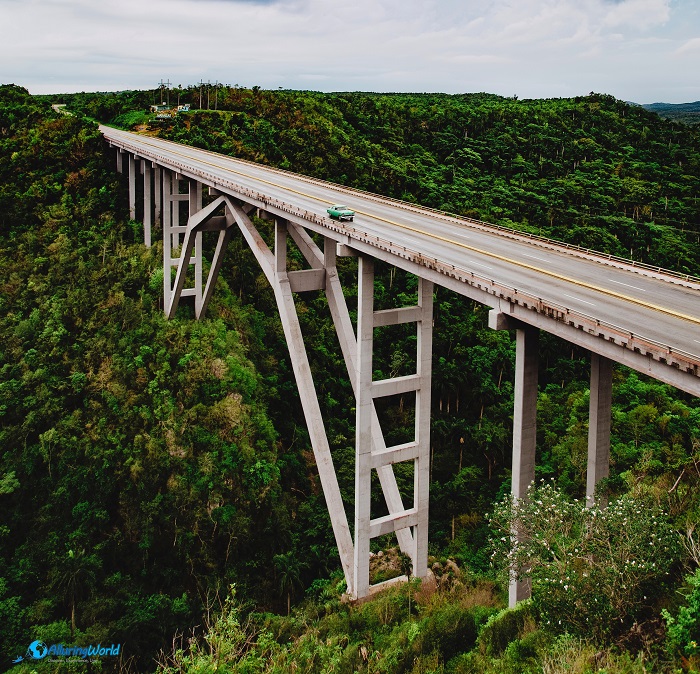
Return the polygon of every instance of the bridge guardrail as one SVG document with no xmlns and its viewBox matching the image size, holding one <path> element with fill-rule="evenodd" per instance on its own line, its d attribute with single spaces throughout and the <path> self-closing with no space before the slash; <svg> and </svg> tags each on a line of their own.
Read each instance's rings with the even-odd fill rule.
<svg viewBox="0 0 700 674">
<path fill-rule="evenodd" d="M 186 174 L 195 175 L 219 189 L 227 189 L 240 196 L 311 222 L 328 229 L 381 248 L 445 275 L 467 283 L 488 293 L 578 328 L 624 347 L 678 367 L 682 367 L 689 373 L 700 376 L 700 356 L 680 349 L 675 349 L 659 341 L 634 333 L 612 323 L 598 319 L 582 312 L 536 296 L 499 282 L 477 273 L 440 262 L 435 258 L 429 258 L 420 252 L 360 230 L 346 223 L 337 223 L 331 219 L 278 200 L 229 180 L 220 178 L 201 169 L 193 170 L 190 166 L 150 150 L 153 158 Z M 139 156 L 143 156 L 143 149 L 124 141 L 119 141 L 121 146 Z"/>
<path fill-rule="evenodd" d="M 457 225 L 475 227 L 514 239 L 534 241 L 556 248 L 562 248 L 569 252 L 578 253 L 605 263 L 614 263 L 625 268 L 631 267 L 636 270 L 650 271 L 657 274 L 700 286 L 700 277 L 671 270 L 659 266 L 637 261 L 579 246 L 540 235 L 522 231 L 440 210 L 390 197 L 382 196 L 362 189 L 342 185 L 321 179 L 307 176 L 283 169 L 266 165 L 265 168 L 274 172 L 295 177 L 309 183 L 316 183 L 350 193 L 356 193 L 378 202 L 390 202 L 406 210 L 423 211 L 429 212 Z M 236 161 L 253 166 L 260 166 L 254 162 L 236 157 Z M 214 155 L 221 156 L 220 154 L 207 150 L 201 150 Z"/>
<path fill-rule="evenodd" d="M 607 321 L 603 321 L 585 313 L 539 297 L 493 280 L 481 274 L 442 263 L 435 258 L 429 258 L 420 252 L 360 230 L 346 223 L 336 223 L 332 220 L 256 193 L 257 199 L 269 206 L 273 206 L 282 211 L 316 223 L 328 229 L 334 230 L 400 255 L 399 250 L 403 251 L 405 258 L 444 274 L 466 281 L 468 277 L 474 285 L 494 295 L 528 308 L 534 308 L 538 313 L 550 315 L 553 319 L 562 321 L 579 328 L 625 347 L 649 355 L 656 360 L 662 360 L 700 376 L 700 356 L 680 349 L 675 349 L 666 344 L 627 330 L 622 327 Z"/>
<path fill-rule="evenodd" d="M 605 263 L 627 269 L 651 272 L 670 282 L 684 282 L 700 289 L 700 277 L 689 274 L 684 274 L 658 266 L 609 254 L 607 255 L 595 250 L 568 243 L 540 235 L 521 231 L 495 224 L 455 214 L 389 197 L 385 197 L 362 189 L 340 185 L 321 179 L 302 175 L 283 169 L 266 165 L 265 169 L 285 175 L 293 176 L 306 182 L 319 184 L 341 191 L 358 194 L 378 202 L 390 202 L 406 210 L 423 211 L 437 215 L 443 220 L 461 226 L 474 227 L 516 240 L 526 240 L 540 243 L 545 247 L 561 249 Z M 260 166 L 249 160 L 231 157 L 239 162 L 253 166 Z M 218 157 L 222 154 L 200 148 L 196 149 Z"/>
</svg>

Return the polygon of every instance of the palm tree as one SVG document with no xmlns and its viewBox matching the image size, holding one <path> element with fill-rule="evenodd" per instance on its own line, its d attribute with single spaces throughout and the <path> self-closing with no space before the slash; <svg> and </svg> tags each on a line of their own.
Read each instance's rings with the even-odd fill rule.
<svg viewBox="0 0 700 674">
<path fill-rule="evenodd" d="M 75 550 L 69 549 L 66 555 L 58 564 L 52 574 L 51 583 L 53 588 L 60 591 L 69 602 L 71 614 L 71 639 L 73 639 L 76 631 L 76 602 L 91 591 L 99 564 L 98 558 L 94 555 L 87 555 L 83 548 Z"/>
<path fill-rule="evenodd" d="M 289 615 L 291 610 L 291 597 L 296 589 L 301 589 L 303 585 L 301 577 L 302 572 L 306 565 L 301 562 L 297 553 L 293 550 L 286 553 L 275 555 L 273 561 L 276 571 L 277 579 L 280 591 L 283 596 L 286 592 L 287 600 L 287 615 Z"/>
</svg>

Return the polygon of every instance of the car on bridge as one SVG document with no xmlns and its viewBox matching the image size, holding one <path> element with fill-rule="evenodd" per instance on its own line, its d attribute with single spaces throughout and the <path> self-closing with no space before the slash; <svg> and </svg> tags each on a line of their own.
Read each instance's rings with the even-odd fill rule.
<svg viewBox="0 0 700 674">
<path fill-rule="evenodd" d="M 350 209 L 344 205 L 333 205 L 327 209 L 327 212 L 331 218 L 341 221 L 345 220 L 352 221 L 355 215 L 354 211 Z"/>
</svg>

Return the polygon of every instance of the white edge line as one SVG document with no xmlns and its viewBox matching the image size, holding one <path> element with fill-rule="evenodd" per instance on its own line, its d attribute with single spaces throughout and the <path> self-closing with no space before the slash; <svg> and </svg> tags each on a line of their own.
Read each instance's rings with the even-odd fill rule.
<svg viewBox="0 0 700 674">
<path fill-rule="evenodd" d="M 611 282 L 625 286 L 631 288 L 636 289 L 642 292 L 646 292 L 646 290 L 629 284 L 617 281 L 612 279 L 608 279 L 609 282 Z"/>
<path fill-rule="evenodd" d="M 597 306 L 593 303 L 574 296 L 569 295 L 565 293 L 561 293 L 565 296 L 578 301 L 588 304 L 592 306 Z"/>
</svg>

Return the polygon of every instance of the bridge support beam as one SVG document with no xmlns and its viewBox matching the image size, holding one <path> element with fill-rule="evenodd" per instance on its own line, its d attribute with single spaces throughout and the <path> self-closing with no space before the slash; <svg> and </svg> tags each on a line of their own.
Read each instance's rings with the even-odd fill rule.
<svg viewBox="0 0 700 674">
<path fill-rule="evenodd" d="M 162 218 L 161 214 L 162 204 L 162 169 L 157 163 L 154 167 L 153 177 L 154 193 L 154 222 L 156 226 L 162 226 Z"/>
<path fill-rule="evenodd" d="M 373 316 L 374 262 L 370 257 L 359 257 L 357 341 L 356 404 L 355 501 L 354 562 L 353 574 L 355 580 L 354 593 L 355 597 L 365 597 L 369 592 L 369 564 L 371 513 L 371 431 L 371 415 L 373 406 L 372 391 Z"/>
<path fill-rule="evenodd" d="M 131 220 L 136 220 L 136 185 L 137 163 L 136 158 L 133 154 L 129 154 L 129 161 L 128 187 L 129 197 L 129 215 Z"/>
<path fill-rule="evenodd" d="M 516 333 L 516 353 L 514 399 L 512 469 L 511 495 L 514 500 L 526 499 L 528 487 L 535 479 L 536 431 L 536 421 L 538 386 L 539 346 L 539 329 L 516 320 L 498 309 L 494 309 L 489 312 L 488 326 L 497 330 L 514 329 Z M 520 601 L 530 596 L 530 579 L 517 579 L 512 576 L 509 587 L 509 606 L 513 607 Z M 513 538 L 517 541 L 518 534 L 514 531 Z"/>
<path fill-rule="evenodd" d="M 173 314 L 177 304 L 175 297 L 195 296 L 195 308 L 201 307 L 202 297 L 201 285 L 202 263 L 201 233 L 194 233 L 194 254 L 191 248 L 186 258 L 181 252 L 181 236 L 187 233 L 187 225 L 180 225 L 180 204 L 185 201 L 190 202 L 190 211 L 201 203 L 201 186 L 198 193 L 197 184 L 188 180 L 188 193 L 180 193 L 181 176 L 172 171 L 162 170 L 162 193 L 163 205 L 162 214 L 164 307 L 167 316 Z M 189 265 L 194 265 L 195 286 L 187 289 L 182 286 L 176 292 L 171 276 L 172 268 L 178 268 L 180 283 L 184 282 L 184 274 Z M 177 276 L 175 284 L 179 283 Z"/>
<path fill-rule="evenodd" d="M 516 329 L 516 362 L 514 400 L 513 449 L 512 466 L 512 498 L 517 499 L 527 499 L 527 490 L 535 477 L 536 419 L 538 384 L 538 358 L 539 330 L 522 324 Z M 513 607 L 517 602 L 530 596 L 530 580 L 512 578 L 509 589 L 509 606 Z"/>
<path fill-rule="evenodd" d="M 228 197 L 224 197 L 226 203 L 249 246 L 274 291 L 304 414 L 325 498 L 349 593 L 354 593 L 353 554 L 353 543 L 333 464 L 329 445 L 296 310 L 293 297 L 289 274 L 286 270 L 286 232 L 288 224 L 279 219 L 275 225 L 275 252 L 273 253 L 259 234 L 245 211 Z"/>
<path fill-rule="evenodd" d="M 144 213 L 143 217 L 144 237 L 144 243 L 147 247 L 151 247 L 152 212 L 152 176 L 151 163 L 144 159 L 143 162 L 143 199 Z"/>
<path fill-rule="evenodd" d="M 181 267 L 181 262 L 184 258 L 180 253 L 180 238 L 187 230 L 187 225 L 180 225 L 180 206 L 181 202 L 190 200 L 190 193 L 180 194 L 180 184 L 181 176 L 173 171 L 164 170 L 162 171 L 163 177 L 163 210 L 162 214 L 163 222 L 163 305 L 168 316 L 173 303 L 173 292 L 172 269 Z M 193 257 L 189 258 L 188 265 L 192 263 L 201 274 L 201 244 Z M 195 294 L 195 288 L 187 288 L 182 290 L 176 295 L 184 297 Z"/>
<path fill-rule="evenodd" d="M 357 397 L 357 344 L 354 331 L 336 267 L 336 255 L 340 255 L 357 257 L 357 253 L 345 246 L 337 245 L 335 241 L 329 238 L 325 239 L 323 252 L 319 251 L 313 241 L 302 228 L 295 227 L 289 230 L 296 242 L 313 268 L 326 267 L 326 282 L 325 291 L 332 317 L 354 393 Z M 404 507 L 392 465 L 379 465 L 376 469 L 389 513 L 394 514 L 404 511 Z M 372 405 L 372 440 L 374 453 L 385 456 L 387 449 L 375 407 Z M 410 528 L 396 529 L 396 535 L 401 551 L 413 557 L 414 545 L 414 538 Z"/>
<path fill-rule="evenodd" d="M 591 353 L 590 397 L 589 412 L 588 455 L 587 473 L 586 504 L 590 507 L 594 504 L 594 500 L 596 488 L 600 481 L 609 476 L 611 413 L 612 389 L 612 361 L 595 353 Z M 600 504 L 605 506 L 605 499 L 601 498 Z"/>
<path fill-rule="evenodd" d="M 230 201 L 220 196 L 203 208 L 201 184 L 190 182 L 187 194 L 177 194 L 178 203 L 186 196 L 189 200 L 189 215 L 186 226 L 175 229 L 169 220 L 172 215 L 169 208 L 165 208 L 164 231 L 164 270 L 165 268 L 165 249 L 176 241 L 179 247 L 179 231 L 183 230 L 184 234 L 178 258 L 170 254 L 170 267 L 177 267 L 176 275 L 165 304 L 165 312 L 168 318 L 174 317 L 181 297 L 193 296 L 196 319 L 201 318 L 205 312 L 212 295 L 221 266 L 224 254 L 231 236 L 235 219 Z M 204 232 L 218 232 L 218 238 L 205 287 L 203 275 L 203 257 L 202 252 Z M 194 286 L 185 288 L 185 279 L 193 266 Z M 220 210 L 224 211 L 224 215 L 215 215 Z"/>
<path fill-rule="evenodd" d="M 538 356 L 538 329 L 520 322 L 496 308 L 489 313 L 489 327 L 499 330 L 516 329 L 516 359 L 512 472 L 512 498 L 523 499 L 527 497 L 527 488 L 534 481 L 535 473 L 537 382 Z M 586 503 L 589 507 L 593 505 L 597 484 L 609 474 L 612 385 L 612 360 L 591 352 L 591 365 Z M 530 596 L 530 586 L 527 579 L 520 580 L 512 579 L 509 589 L 509 604 L 512 608 L 517 602 Z M 601 504 L 605 506 L 605 500 L 601 499 Z"/>
<path fill-rule="evenodd" d="M 399 540 L 401 547 L 411 558 L 414 577 L 426 578 L 427 572 L 429 471 L 430 445 L 430 412 L 432 335 L 433 283 L 419 278 L 417 306 L 374 312 L 373 303 L 374 281 L 374 261 L 371 257 L 359 256 L 357 345 L 355 394 L 356 400 L 355 542 L 354 551 L 355 596 L 360 599 L 374 591 L 369 582 L 369 550 L 371 538 L 410 529 L 410 536 Z M 372 381 L 374 331 L 376 327 L 401 324 L 407 322 L 417 322 L 417 369 L 415 374 L 378 381 Z M 378 397 L 403 394 L 415 391 L 414 438 L 407 443 L 386 448 L 373 401 Z M 412 506 L 406 509 L 396 487 L 392 464 L 401 461 L 414 461 L 414 489 Z M 372 468 L 377 469 L 390 515 L 373 519 L 370 513 Z"/>
<path fill-rule="evenodd" d="M 253 206 L 243 207 L 230 197 L 222 195 L 203 209 L 197 187 L 189 189 L 191 213 L 186 227 L 179 227 L 172 222 L 178 217 L 174 207 L 185 195 L 180 194 L 176 175 L 164 172 L 163 187 L 163 230 L 165 259 L 178 268 L 174 285 L 166 287 L 166 315 L 173 317 L 180 297 L 185 294 L 183 282 L 196 236 L 205 231 L 220 229 L 217 248 L 198 317 L 204 313 L 234 221 L 238 226 L 274 290 L 306 421 L 350 596 L 361 599 L 379 587 L 369 585 L 369 545 L 372 538 L 395 532 L 402 551 L 411 557 L 414 576 L 424 578 L 427 574 L 429 465 L 430 453 L 430 396 L 431 380 L 433 283 L 419 278 L 417 306 L 374 312 L 373 301 L 373 259 L 361 257 L 359 263 L 358 337 L 356 338 L 336 268 L 336 243 L 326 237 L 323 251 L 302 227 L 275 217 L 274 250 L 269 249 L 249 218 Z M 357 401 L 355 532 L 353 541 L 345 512 L 295 307 L 292 292 L 325 290 Z M 417 324 L 417 365 L 415 374 L 372 382 L 372 353 L 375 327 L 408 323 Z M 413 440 L 393 447 L 386 446 L 375 407 L 376 397 L 415 393 L 415 427 Z M 402 461 L 414 461 L 413 505 L 405 508 L 392 465 Z M 372 470 L 377 472 L 389 513 L 384 517 L 370 518 Z M 312 268 L 287 272 L 287 248 L 290 235 Z M 185 231 L 179 258 L 168 257 L 179 243 L 179 228 Z M 224 218 L 214 215 L 223 202 L 226 212 Z"/>
</svg>

